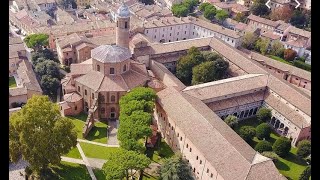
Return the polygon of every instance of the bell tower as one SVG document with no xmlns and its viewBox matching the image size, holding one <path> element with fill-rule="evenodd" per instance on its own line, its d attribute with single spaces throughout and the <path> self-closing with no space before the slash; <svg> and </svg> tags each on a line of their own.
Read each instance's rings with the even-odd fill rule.
<svg viewBox="0 0 320 180">
<path fill-rule="evenodd" d="M 129 38 L 130 20 L 130 12 L 128 6 L 123 3 L 122 4 L 117 11 L 116 24 L 116 45 L 123 47 L 129 48 Z"/>
</svg>

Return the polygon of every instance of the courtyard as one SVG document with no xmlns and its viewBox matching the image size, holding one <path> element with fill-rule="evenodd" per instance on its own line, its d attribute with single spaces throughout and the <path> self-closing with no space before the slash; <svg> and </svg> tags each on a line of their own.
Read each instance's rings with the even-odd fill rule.
<svg viewBox="0 0 320 180">
<path fill-rule="evenodd" d="M 289 180 L 298 180 L 300 175 L 307 166 L 307 162 L 304 160 L 299 159 L 297 156 L 297 148 L 293 147 L 292 146 L 289 155 L 283 158 L 279 157 L 279 159 L 275 164 L 280 173 L 284 175 Z M 239 133 L 239 129 L 243 126 L 253 126 L 254 128 L 260 124 L 256 118 L 257 117 L 252 117 L 254 118 L 250 118 L 240 121 L 239 122 L 238 127 L 235 128 L 235 132 Z M 272 144 L 280 137 L 273 129 L 269 139 L 265 139 Z M 253 142 L 252 140 L 249 144 L 253 149 L 257 143 L 261 141 L 256 137 L 254 137 Z"/>
<path fill-rule="evenodd" d="M 9 77 L 9 88 L 12 88 L 17 87 L 16 82 L 14 77 L 12 76 L 13 77 Z"/>
</svg>

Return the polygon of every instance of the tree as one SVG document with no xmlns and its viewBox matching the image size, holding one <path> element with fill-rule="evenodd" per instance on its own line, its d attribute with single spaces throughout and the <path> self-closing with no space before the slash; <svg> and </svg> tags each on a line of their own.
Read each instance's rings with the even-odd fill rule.
<svg viewBox="0 0 320 180">
<path fill-rule="evenodd" d="M 172 12 L 174 16 L 179 17 L 186 17 L 189 12 L 188 8 L 186 7 L 182 4 L 174 4 L 171 9 L 172 9 Z"/>
<path fill-rule="evenodd" d="M 251 50 L 253 49 L 254 45 L 258 39 L 258 36 L 257 35 L 253 33 L 247 32 L 243 37 L 242 45 L 243 47 L 248 49 Z"/>
<path fill-rule="evenodd" d="M 214 62 L 212 61 L 208 61 L 203 63 L 202 63 L 194 67 L 192 71 L 192 85 L 209 82 L 215 80 L 214 71 L 215 71 Z"/>
<path fill-rule="evenodd" d="M 160 175 L 159 179 L 162 180 L 194 180 L 191 170 L 191 168 L 187 160 L 181 157 L 183 156 L 180 155 L 176 155 L 168 159 L 165 159 L 163 164 L 161 165 L 160 170 Z"/>
<path fill-rule="evenodd" d="M 189 13 L 194 11 L 194 9 L 199 3 L 199 1 L 197 0 L 184 0 L 184 2 L 182 3 L 186 8 L 187 6 L 187 8 L 189 12 Z"/>
<path fill-rule="evenodd" d="M 151 162 L 149 158 L 142 154 L 137 153 L 137 152 L 125 150 L 121 148 L 112 153 L 108 153 L 107 156 L 108 161 L 103 165 L 102 169 L 105 175 L 107 180 L 120 179 L 128 179 L 134 177 L 134 171 L 137 171 L 142 170 L 149 166 Z"/>
<path fill-rule="evenodd" d="M 55 96 L 59 87 L 60 87 L 60 83 L 59 79 L 52 77 L 49 75 L 43 75 L 41 78 L 40 84 L 42 88 L 42 89 L 44 92 L 44 94 L 49 95 L 51 97 Z"/>
<path fill-rule="evenodd" d="M 229 62 L 224 60 L 225 59 L 220 58 L 215 61 L 214 62 L 214 74 L 215 80 L 219 80 L 223 78 L 224 78 L 227 73 L 227 71 L 229 67 Z"/>
<path fill-rule="evenodd" d="M 293 13 L 293 14 L 290 20 L 290 24 L 298 28 L 304 28 L 306 26 L 307 20 L 305 16 L 301 11 L 297 10 L 296 9 Z"/>
<path fill-rule="evenodd" d="M 206 6 L 204 12 L 204 14 L 203 14 L 205 18 L 211 21 L 215 18 L 216 13 L 216 9 L 215 7 L 211 5 L 212 6 Z"/>
<path fill-rule="evenodd" d="M 209 3 L 207 2 L 205 3 L 201 3 L 199 7 L 199 10 L 202 12 L 204 12 L 206 7 L 209 6 L 213 6 Z"/>
<path fill-rule="evenodd" d="M 270 120 L 272 116 L 271 110 L 267 108 L 263 108 L 265 107 L 261 108 L 257 111 L 257 119 L 261 122 L 266 122 Z"/>
<path fill-rule="evenodd" d="M 311 175 L 311 166 L 310 165 L 308 166 L 307 167 L 301 174 L 299 178 L 299 180 L 309 180 Z"/>
<path fill-rule="evenodd" d="M 281 137 L 277 139 L 273 145 L 273 147 L 272 147 L 274 152 L 281 157 L 285 157 L 289 152 L 291 148 L 291 140 L 285 137 Z"/>
<path fill-rule="evenodd" d="M 259 140 L 264 139 L 264 138 L 267 139 L 269 138 L 271 133 L 271 129 L 269 125 L 267 123 L 263 123 L 259 125 L 256 128 L 256 135 Z"/>
<path fill-rule="evenodd" d="M 28 35 L 24 40 L 24 41 L 29 49 L 30 48 L 37 50 L 36 51 L 46 46 L 48 46 L 48 40 L 49 36 L 46 34 L 30 34 L 32 35 Z"/>
<path fill-rule="evenodd" d="M 45 75 L 52 76 L 50 77 L 59 79 L 61 78 L 59 65 L 56 63 L 50 60 L 44 60 L 43 62 L 39 63 L 35 66 L 35 71 L 37 75 L 41 77 Z"/>
<path fill-rule="evenodd" d="M 258 16 L 267 16 L 270 12 L 269 8 L 264 4 L 266 3 L 254 3 L 250 8 L 250 12 L 255 15 Z"/>
<path fill-rule="evenodd" d="M 303 140 L 299 142 L 297 148 L 298 146 L 297 155 L 300 158 L 304 158 L 308 157 L 311 153 L 311 142 L 308 140 Z"/>
<path fill-rule="evenodd" d="M 285 49 L 284 52 L 284 59 L 288 61 L 293 61 L 296 56 L 297 56 L 297 52 L 291 49 Z"/>
<path fill-rule="evenodd" d="M 234 20 L 238 21 L 236 22 L 240 22 L 244 23 L 246 19 L 245 15 L 242 13 L 237 13 L 235 17 L 234 16 Z"/>
<path fill-rule="evenodd" d="M 285 6 L 277 8 L 276 8 L 271 12 L 269 16 L 270 16 L 270 19 L 274 21 L 281 20 L 286 21 L 284 22 L 289 22 L 289 21 L 291 18 L 293 14 L 293 10 L 287 5 L 285 5 Z"/>
<path fill-rule="evenodd" d="M 276 41 L 274 41 L 271 46 L 270 53 L 275 56 L 282 57 L 283 57 L 285 48 L 284 49 L 284 45 L 278 40 Z"/>
<path fill-rule="evenodd" d="M 278 161 L 279 157 L 277 154 L 271 151 L 265 151 L 260 154 L 262 155 L 271 159 L 273 159 L 271 160 L 275 163 Z"/>
<path fill-rule="evenodd" d="M 77 133 L 75 131 L 73 123 L 67 118 L 61 116 L 58 105 L 50 101 L 47 96 L 41 96 L 35 95 L 28 100 L 26 105 L 19 111 L 10 115 L 9 128 L 9 150 L 10 152 L 9 157 L 12 162 L 17 162 L 22 154 L 22 158 L 28 162 L 35 175 L 39 175 L 40 171 L 47 168 L 49 164 L 58 164 L 61 159 L 61 155 L 68 153 L 71 148 L 76 146 Z"/>
<path fill-rule="evenodd" d="M 255 130 L 255 128 L 251 126 L 242 126 L 239 131 L 240 136 L 247 142 L 250 142 L 254 137 L 256 133 Z"/>
<path fill-rule="evenodd" d="M 217 10 L 216 13 L 215 18 L 219 21 L 220 21 L 221 24 L 227 17 L 228 19 L 229 14 L 224 10 Z"/>
<path fill-rule="evenodd" d="M 206 51 L 202 52 L 203 57 L 205 61 L 215 61 L 219 59 L 223 60 L 222 56 L 221 56 L 218 54 L 214 52 L 209 51 Z"/>
<path fill-rule="evenodd" d="M 236 116 L 230 115 L 228 116 L 227 116 L 225 120 L 224 120 L 226 124 L 229 124 L 227 125 L 233 129 L 238 125 L 238 120 Z"/>
<path fill-rule="evenodd" d="M 265 151 L 272 151 L 272 147 L 271 143 L 270 143 L 267 141 L 263 140 L 258 143 L 257 144 L 255 147 L 255 150 L 261 153 Z"/>
<path fill-rule="evenodd" d="M 270 42 L 270 40 L 265 38 L 260 38 L 256 41 L 255 46 L 256 50 L 260 51 L 263 55 L 265 55 L 268 49 Z"/>
</svg>

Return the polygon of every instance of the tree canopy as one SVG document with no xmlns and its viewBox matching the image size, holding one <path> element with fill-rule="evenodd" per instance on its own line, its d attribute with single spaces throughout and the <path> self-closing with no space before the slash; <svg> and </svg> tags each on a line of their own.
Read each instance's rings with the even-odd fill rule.
<svg viewBox="0 0 320 180">
<path fill-rule="evenodd" d="M 255 44 L 258 39 L 258 36 L 256 34 L 249 32 L 247 32 L 243 37 L 242 45 L 243 47 L 248 49 L 251 50 L 253 49 Z"/>
<path fill-rule="evenodd" d="M 234 16 L 234 20 L 238 21 L 236 22 L 242 22 L 243 24 L 246 20 L 246 16 L 242 13 L 237 13 L 235 17 Z"/>
<path fill-rule="evenodd" d="M 215 72 L 214 74 L 215 69 L 214 62 L 212 61 L 209 61 L 202 63 L 196 66 L 192 69 L 192 75 L 193 73 L 192 80 L 192 85 L 194 85 L 209 82 L 215 80 Z"/>
<path fill-rule="evenodd" d="M 269 125 L 267 123 L 263 123 L 259 125 L 256 128 L 256 134 L 257 138 L 261 140 L 262 139 L 266 138 L 267 139 L 269 138 L 271 133 L 271 129 Z"/>
<path fill-rule="evenodd" d="M 285 137 L 281 137 L 277 139 L 273 145 L 273 147 L 272 147 L 274 152 L 281 157 L 283 157 L 287 156 L 291 148 L 291 140 Z"/>
<path fill-rule="evenodd" d="M 255 130 L 255 128 L 251 126 L 242 126 L 239 131 L 240 136 L 247 142 L 250 142 L 254 137 L 256 133 Z"/>
<path fill-rule="evenodd" d="M 125 179 L 124 178 L 128 180 L 133 177 L 134 171 L 131 170 L 139 171 L 137 170 L 142 170 L 149 166 L 151 162 L 149 158 L 142 154 L 140 154 L 134 151 L 128 151 L 121 148 L 116 151 L 112 153 L 107 154 L 107 157 L 108 161 L 103 165 L 102 169 L 105 175 L 107 180 L 121 179 Z"/>
<path fill-rule="evenodd" d="M 199 10 L 203 12 L 204 12 L 206 7 L 208 6 L 212 6 L 210 3 L 206 2 L 205 3 L 201 3 L 199 7 Z"/>
<path fill-rule="evenodd" d="M 254 3 L 250 8 L 250 12 L 255 15 L 258 16 L 268 16 L 270 12 L 269 8 L 264 4 L 266 3 L 255 2 Z"/>
<path fill-rule="evenodd" d="M 215 18 L 219 21 L 220 21 L 221 24 L 226 18 L 228 18 L 229 15 L 228 12 L 227 12 L 224 10 L 217 10 L 216 13 Z"/>
<path fill-rule="evenodd" d="M 270 40 L 266 38 L 258 38 L 258 39 L 255 44 L 255 49 L 260 52 L 261 52 L 261 54 L 265 55 L 267 52 L 270 42 Z"/>
<path fill-rule="evenodd" d="M 306 17 L 303 13 L 302 11 L 298 10 L 294 10 L 293 14 L 290 20 L 290 24 L 298 28 L 304 28 L 306 25 L 308 21 Z"/>
<path fill-rule="evenodd" d="M 260 142 L 256 144 L 255 149 L 257 151 L 261 153 L 267 151 L 272 151 L 272 144 L 270 142 L 264 140 L 260 141 Z"/>
<path fill-rule="evenodd" d="M 289 21 L 291 18 L 293 14 L 293 12 L 292 8 L 289 7 L 291 6 L 286 5 L 285 6 L 276 8 L 271 12 L 269 16 L 271 20 L 275 21 L 280 20 L 282 20 L 286 22 L 290 22 Z"/>
<path fill-rule="evenodd" d="M 301 174 L 299 178 L 299 180 L 309 180 L 311 175 L 311 166 L 310 165 L 308 166 L 307 167 Z"/>
<path fill-rule="evenodd" d="M 225 120 L 224 120 L 226 124 L 229 124 L 227 125 L 233 129 L 238 125 L 238 118 L 236 116 L 230 115 L 228 116 L 227 116 Z"/>
<path fill-rule="evenodd" d="M 187 160 L 182 158 L 182 156 L 180 155 L 176 155 L 168 159 L 165 159 L 163 163 L 160 168 L 160 175 L 159 179 L 162 180 L 194 180 L 191 170 L 191 168 Z"/>
<path fill-rule="evenodd" d="M 204 8 L 204 12 L 203 14 L 205 18 L 211 21 L 215 18 L 216 12 L 217 11 L 215 7 L 214 6 L 210 4 L 210 5 L 205 6 Z"/>
<path fill-rule="evenodd" d="M 199 2 L 198 0 L 184 0 L 182 3 L 178 4 L 176 4 L 172 5 L 171 9 L 174 16 L 179 17 L 186 17 L 189 13 L 193 12 L 195 7 Z"/>
<path fill-rule="evenodd" d="M 311 142 L 308 140 L 303 140 L 299 142 L 297 148 L 298 146 L 297 155 L 297 156 L 301 158 L 305 158 L 311 154 Z"/>
<path fill-rule="evenodd" d="M 9 157 L 12 162 L 17 162 L 20 158 L 20 156 L 29 163 L 30 167 L 34 172 L 34 173 L 39 175 L 40 170 L 47 168 L 49 164 L 58 164 L 61 159 L 61 155 L 66 154 L 73 146 L 75 148 L 77 136 L 73 123 L 67 118 L 61 116 L 58 105 L 51 102 L 47 96 L 41 96 L 35 95 L 28 100 L 26 105 L 19 111 L 10 115 L 9 126 Z"/>
<path fill-rule="evenodd" d="M 285 49 L 284 52 L 284 59 L 288 61 L 293 61 L 296 56 L 297 56 L 297 52 L 295 50 L 289 49 Z"/>
<path fill-rule="evenodd" d="M 256 116 L 257 114 L 257 119 L 261 122 L 266 122 L 271 119 L 272 115 L 271 110 L 267 108 L 263 107 L 258 110 Z"/>
<path fill-rule="evenodd" d="M 284 49 L 284 45 L 278 40 L 277 40 L 273 42 L 271 46 L 270 53 L 271 54 L 275 56 L 282 57 L 283 57 L 285 48 Z"/>
<path fill-rule="evenodd" d="M 37 74 L 38 75 L 42 77 L 42 76 L 46 75 L 50 76 L 54 78 L 60 79 L 60 70 L 59 66 L 56 62 L 48 60 L 44 60 L 43 62 L 39 63 L 35 66 L 35 71 Z"/>
<path fill-rule="evenodd" d="M 25 37 L 24 41 L 29 49 L 30 48 L 37 50 L 49 45 L 48 38 L 50 37 L 46 34 L 32 34 Z"/>
<path fill-rule="evenodd" d="M 44 75 L 41 77 L 40 84 L 42 89 L 44 93 L 45 94 L 50 96 L 51 97 L 55 96 L 59 87 L 60 87 L 60 80 L 57 78 L 53 77 L 49 75 Z"/>
</svg>

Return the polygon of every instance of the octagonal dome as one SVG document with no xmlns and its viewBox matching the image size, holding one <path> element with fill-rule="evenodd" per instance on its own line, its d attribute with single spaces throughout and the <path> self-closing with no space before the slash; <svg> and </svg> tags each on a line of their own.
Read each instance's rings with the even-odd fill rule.
<svg viewBox="0 0 320 180">
<path fill-rule="evenodd" d="M 128 48 L 123 47 L 116 45 L 102 45 L 98 47 L 91 50 L 91 57 L 94 59 L 99 61 L 103 63 L 115 63 L 124 61 L 132 57 L 131 53 Z"/>
<path fill-rule="evenodd" d="M 123 17 L 129 17 L 130 16 L 130 12 L 128 6 L 123 3 L 122 4 L 117 11 L 118 16 Z"/>
</svg>

